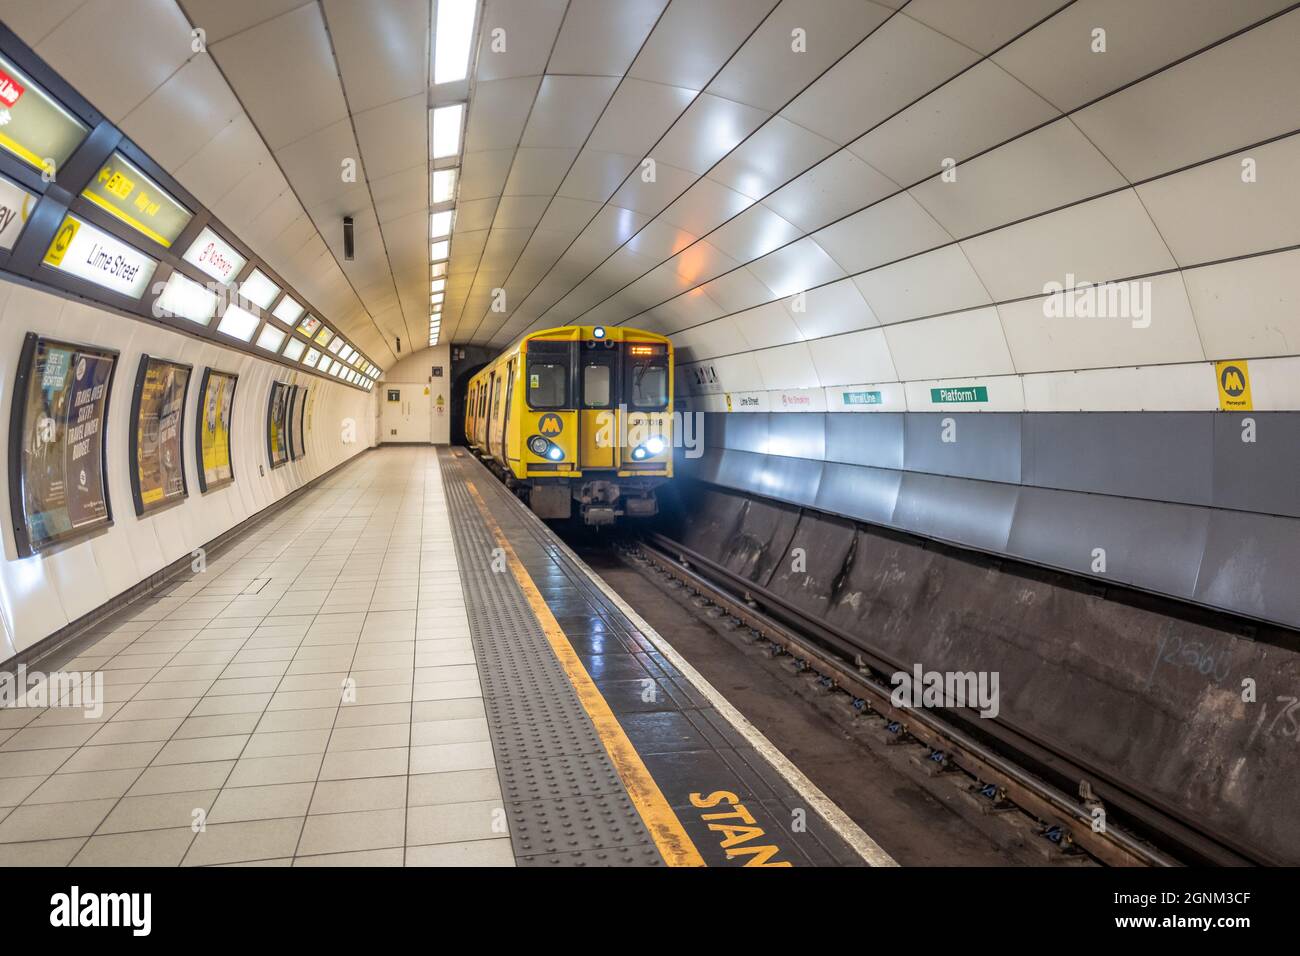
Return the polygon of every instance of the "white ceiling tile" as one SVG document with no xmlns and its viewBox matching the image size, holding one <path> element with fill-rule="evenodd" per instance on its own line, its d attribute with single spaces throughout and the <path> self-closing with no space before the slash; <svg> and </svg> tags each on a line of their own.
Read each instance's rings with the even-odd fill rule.
<svg viewBox="0 0 1300 956">
<path fill-rule="evenodd" d="M 972 50 L 901 14 L 890 19 L 785 108 L 780 114 L 793 122 L 842 146 L 850 143 L 899 110 L 946 81 L 979 58 Z"/>
<path fill-rule="evenodd" d="M 500 195 L 510 171 L 515 152 L 512 148 L 465 154 L 459 177 L 458 190 L 459 201 L 496 197 Z"/>
<path fill-rule="evenodd" d="M 966 312 L 884 327 L 884 333 L 899 379 L 905 381 L 1009 374 L 1016 371 L 1003 336 L 997 309 L 989 307 Z"/>
<path fill-rule="evenodd" d="M 802 236 L 802 232 L 795 226 L 761 204 L 750 207 L 709 235 L 709 240 L 738 262 L 747 262 L 760 257 Z"/>
<path fill-rule="evenodd" d="M 1146 209 L 1178 262 L 1184 266 L 1300 244 L 1300 190 L 1295 186 L 1300 179 L 1300 134 L 1143 184 L 1136 189 Z M 1243 160 L 1254 160 L 1256 173 L 1255 181 L 1243 182 Z"/>
<path fill-rule="evenodd" d="M 579 153 L 577 149 L 542 149 L 521 147 L 515 154 L 510 173 L 504 185 L 504 195 L 553 196 Z"/>
<path fill-rule="evenodd" d="M 887 324 L 939 313 L 973 308 L 991 303 L 990 297 L 959 247 L 954 244 L 858 275 L 852 280 L 881 323 Z"/>
<path fill-rule="evenodd" d="M 189 25 L 173 0 L 137 0 L 126 6 L 115 0 L 89 0 L 43 37 L 36 47 L 37 54 L 57 67 L 62 76 L 111 121 L 118 123 L 177 71 L 192 55 Z"/>
<path fill-rule="evenodd" d="M 810 341 L 807 346 L 821 384 L 825 386 L 891 382 L 898 379 L 883 331 L 876 329 L 866 329 L 847 334 Z"/>
<path fill-rule="evenodd" d="M 748 269 L 753 275 L 770 288 L 775 297 L 790 295 L 844 277 L 844 271 L 813 238 L 804 238 L 767 255 L 749 264 Z"/>
<path fill-rule="evenodd" d="M 294 9 L 307 5 L 315 6 L 315 0 L 177 0 L 195 27 L 203 29 L 209 45 L 254 26 L 266 22 Z"/>
<path fill-rule="evenodd" d="M 481 25 L 476 74 L 480 81 L 494 80 L 520 76 L 539 75 L 544 72 L 567 6 L 567 0 L 484 0 L 480 17 Z M 504 49 L 492 49 L 495 30 L 504 31 L 499 35 L 504 41 Z"/>
<path fill-rule="evenodd" d="M 622 0 L 616 4 L 603 0 L 571 0 L 547 69 L 551 73 L 620 76 L 625 73 L 667 4 L 669 0 Z"/>
<path fill-rule="evenodd" d="M 680 85 L 696 90 L 701 90 L 768 13 L 776 6 L 777 0 L 712 0 L 708 3 L 674 3 L 670 5 L 629 71 L 628 76 L 660 83 Z"/>
<path fill-rule="evenodd" d="M 709 177 L 755 200 L 761 199 L 837 151 L 836 145 L 776 115 L 769 120 L 716 165 L 709 173 Z"/>
<path fill-rule="evenodd" d="M 891 197 L 815 233 L 818 242 L 850 275 L 951 241 L 952 237 L 906 192 Z"/>
<path fill-rule="evenodd" d="M 348 117 L 330 41 L 318 6 L 313 2 L 210 46 L 224 73 L 273 152 Z"/>
<path fill-rule="evenodd" d="M 567 76 L 548 75 L 543 77 L 521 140 L 522 147 L 561 148 L 581 148 L 618 84 L 617 77 Z"/>
<path fill-rule="evenodd" d="M 122 129 L 162 167 L 175 170 L 196 154 L 221 130 L 244 113 L 210 56 L 196 56 L 186 63 L 122 121 Z"/>
<path fill-rule="evenodd" d="M 790 296 L 780 300 L 807 340 L 879 325 L 879 321 L 851 279 L 845 279 L 805 291 L 802 295 Z"/>
<path fill-rule="evenodd" d="M 1297 129 L 1296 91 L 1300 86 L 1300 9 L 1274 20 L 1267 28 L 1250 31 L 1085 109 L 1071 117 L 1083 132 L 1132 182 L 1161 173 Z"/>
<path fill-rule="evenodd" d="M 1294 355 L 1300 352 L 1300 284 L 1295 281 L 1300 272 L 1300 249 L 1240 259 L 1185 271 L 1183 276 L 1207 360 L 1228 360 L 1265 355 Z"/>
<path fill-rule="evenodd" d="M 1014 77 L 988 60 L 971 68 L 849 145 L 848 149 L 901 186 L 908 186 L 942 170 L 945 158 L 959 162 L 1059 115 L 1056 109 Z M 985 109 L 987 103 L 999 103 L 997 110 Z"/>
<path fill-rule="evenodd" d="M 698 181 L 663 213 L 664 220 L 696 235 L 705 235 L 753 204 L 752 200 L 729 188 L 706 178 Z"/>
<path fill-rule="evenodd" d="M 811 232 L 898 191 L 894 183 L 847 150 L 841 150 L 763 200 L 763 205 L 806 232 Z"/>
<path fill-rule="evenodd" d="M 993 59 L 1063 111 L 1072 109 L 1119 88 L 1198 49 L 1288 6 L 1290 0 L 1242 0 L 1228 4 L 1213 0 L 1180 0 L 1176 13 L 1171 15 L 1170 8 L 1158 3 L 1133 3 L 1129 0 L 1096 0 L 1070 6 L 995 55 Z M 1107 50 L 1103 55 L 1092 51 L 1092 31 L 1099 26 L 1107 30 Z"/>
<path fill-rule="evenodd" d="M 636 157 L 621 154 L 601 152 L 585 149 L 580 154 L 562 184 L 559 195 L 569 198 L 603 202 L 611 197 L 639 161 Z"/>
<path fill-rule="evenodd" d="M 1063 0 L 1002 0 L 995 4 L 973 4 L 963 0 L 914 0 L 903 9 L 903 15 L 916 20 L 983 55 L 987 55 L 1036 23 L 1046 18 L 1065 5 Z"/>
<path fill-rule="evenodd" d="M 652 152 L 656 161 L 679 167 L 702 175 L 764 122 L 768 116 L 766 112 L 706 93 L 699 95 Z"/>
<path fill-rule="evenodd" d="M 1108 161 L 1068 119 L 1060 119 L 954 168 L 952 180 L 939 173 L 909 192 L 953 237 L 964 237 L 1124 186 L 1125 181 Z"/>
<path fill-rule="evenodd" d="M 1065 284 L 1070 273 L 1080 282 L 1101 282 L 1170 269 L 1176 264 L 1134 192 L 1127 190 L 969 239 L 961 244 L 968 259 L 996 301 L 1043 293 L 1047 282 Z"/>
<path fill-rule="evenodd" d="M 698 93 L 694 90 L 633 79 L 624 79 L 593 131 L 587 146 L 593 150 L 621 153 L 643 157 L 690 105 Z M 656 151 L 655 161 L 665 161 Z"/>
<path fill-rule="evenodd" d="M 777 111 L 890 15 L 889 5 L 868 0 L 784 0 L 763 23 L 707 89 L 711 93 L 770 112 Z M 796 29 L 806 31 L 806 51 L 797 53 L 793 48 L 792 34 Z"/>
<path fill-rule="evenodd" d="M 353 114 L 353 122 L 359 141 L 367 179 L 378 179 L 426 162 L 428 154 L 426 95 L 421 94 L 388 103 L 383 106 Z"/>
<path fill-rule="evenodd" d="M 426 0 L 369 0 L 361 4 L 353 0 L 323 0 L 324 11 L 348 97 L 349 108 L 355 113 L 362 113 L 397 99 L 427 92 L 429 47 L 431 38 L 430 3 Z"/>
<path fill-rule="evenodd" d="M 534 76 L 492 81 L 478 84 L 475 89 L 464 140 L 464 153 L 477 152 L 515 147 L 518 143 L 539 85 L 542 78 Z"/>
</svg>

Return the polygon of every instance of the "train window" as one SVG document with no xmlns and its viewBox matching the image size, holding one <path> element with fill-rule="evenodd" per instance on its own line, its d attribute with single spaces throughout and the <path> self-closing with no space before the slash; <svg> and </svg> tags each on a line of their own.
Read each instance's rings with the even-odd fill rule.
<svg viewBox="0 0 1300 956">
<path fill-rule="evenodd" d="M 584 365 L 583 374 L 583 406 L 589 408 L 608 408 L 611 404 L 611 367 L 607 364 L 599 364 L 593 363 Z"/>
<path fill-rule="evenodd" d="M 544 359 L 530 358 L 528 365 L 528 404 L 533 408 L 562 408 L 566 406 L 567 388 L 567 365 Z"/>
<path fill-rule="evenodd" d="M 631 370 L 631 406 L 639 409 L 660 410 L 666 408 L 668 401 L 668 369 L 666 365 L 653 364 L 636 364 Z"/>
</svg>

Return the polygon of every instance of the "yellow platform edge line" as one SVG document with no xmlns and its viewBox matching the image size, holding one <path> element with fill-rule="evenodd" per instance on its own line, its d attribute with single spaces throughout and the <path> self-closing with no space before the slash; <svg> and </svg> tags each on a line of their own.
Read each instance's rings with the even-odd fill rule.
<svg viewBox="0 0 1300 956">
<path fill-rule="evenodd" d="M 616 771 L 663 858 L 670 867 L 704 867 L 705 862 L 583 664 L 532 579 L 501 530 L 472 481 L 466 481 L 466 486 L 487 526 L 504 553 L 511 571 L 601 740 Z"/>
</svg>

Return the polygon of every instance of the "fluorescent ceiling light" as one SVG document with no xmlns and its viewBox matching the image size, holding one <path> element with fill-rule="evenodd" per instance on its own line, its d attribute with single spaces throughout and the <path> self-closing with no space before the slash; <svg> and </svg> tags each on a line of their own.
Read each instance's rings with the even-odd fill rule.
<svg viewBox="0 0 1300 956">
<path fill-rule="evenodd" d="M 434 42 L 434 76 L 433 81 L 435 85 L 463 80 L 467 78 L 477 4 L 477 0 L 438 0 Z"/>
<path fill-rule="evenodd" d="M 436 305 L 442 303 L 445 295 L 445 293 L 440 292 L 432 295 L 431 298 L 432 304 Z"/>
<path fill-rule="evenodd" d="M 281 288 L 277 285 L 258 269 L 254 270 L 240 285 L 240 294 L 245 298 L 263 309 L 268 309 Z"/>
<path fill-rule="evenodd" d="M 431 243 L 431 248 L 430 259 L 436 261 L 448 259 L 449 253 L 449 242 L 445 239 Z"/>
<path fill-rule="evenodd" d="M 272 313 L 275 318 L 292 327 L 303 314 L 304 307 L 287 294 L 281 300 Z"/>
<path fill-rule="evenodd" d="M 433 212 L 430 217 L 430 239 L 441 239 L 446 237 L 450 234 L 452 223 L 452 210 Z"/>
<path fill-rule="evenodd" d="M 437 159 L 456 156 L 460 150 L 460 140 L 465 104 L 458 103 L 452 105 L 434 108 L 431 112 L 431 159 Z"/>
<path fill-rule="evenodd" d="M 322 355 L 316 348 L 310 348 L 303 360 L 303 363 L 314 368 Z"/>
<path fill-rule="evenodd" d="M 454 198 L 457 174 L 457 169 L 438 170 L 433 173 L 432 180 L 432 203 L 437 204 L 449 202 Z"/>
<path fill-rule="evenodd" d="M 156 309 L 163 314 L 181 317 L 203 325 L 208 325 L 217 312 L 218 296 L 179 272 L 173 272 L 156 302 Z"/>
<path fill-rule="evenodd" d="M 255 315 L 232 303 L 228 305 L 218 326 L 218 331 L 246 342 L 250 341 L 261 320 Z"/>
<path fill-rule="evenodd" d="M 306 348 L 306 344 L 302 341 L 298 339 L 291 339 L 285 348 L 283 354 L 284 358 L 296 362 L 301 358 Z"/>
<path fill-rule="evenodd" d="M 277 354 L 288 334 L 274 325 L 266 324 L 256 342 L 257 347 Z"/>
<path fill-rule="evenodd" d="M 431 278 L 437 278 L 445 276 L 447 272 L 447 262 L 437 262 L 432 264 L 431 269 Z"/>
<path fill-rule="evenodd" d="M 445 279 L 439 278 L 431 281 L 431 293 L 443 292 L 445 289 Z"/>
</svg>

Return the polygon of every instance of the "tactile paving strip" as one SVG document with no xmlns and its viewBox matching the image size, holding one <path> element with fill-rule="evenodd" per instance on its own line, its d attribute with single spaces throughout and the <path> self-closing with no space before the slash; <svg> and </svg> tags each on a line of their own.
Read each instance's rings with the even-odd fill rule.
<svg viewBox="0 0 1300 956">
<path fill-rule="evenodd" d="M 465 485 L 466 477 L 454 453 L 438 452 L 459 566 L 466 591 L 470 629 L 514 852 L 519 865 L 622 866 L 662 865 L 662 860 L 613 767 L 592 724 L 511 573 L 493 570 L 493 551 L 497 547 Z"/>
</svg>

